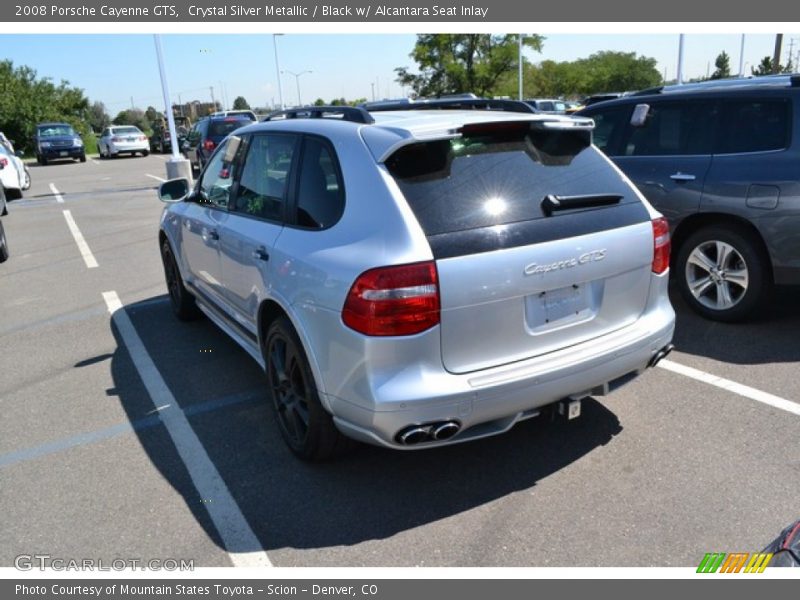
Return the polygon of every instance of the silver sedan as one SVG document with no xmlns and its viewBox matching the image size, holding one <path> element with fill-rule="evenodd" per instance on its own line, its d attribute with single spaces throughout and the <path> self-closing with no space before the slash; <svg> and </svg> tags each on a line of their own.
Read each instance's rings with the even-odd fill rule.
<svg viewBox="0 0 800 600">
<path fill-rule="evenodd" d="M 134 126 L 112 126 L 106 128 L 103 132 L 98 142 L 98 150 L 101 158 L 111 158 L 126 153 L 134 155 L 138 152 L 143 156 L 147 156 L 150 150 L 148 137 L 138 128 Z"/>
</svg>

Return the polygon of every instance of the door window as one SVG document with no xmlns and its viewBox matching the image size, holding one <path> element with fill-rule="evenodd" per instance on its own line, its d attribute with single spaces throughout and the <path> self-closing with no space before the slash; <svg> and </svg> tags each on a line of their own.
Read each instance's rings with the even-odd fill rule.
<svg viewBox="0 0 800 600">
<path fill-rule="evenodd" d="M 344 190 L 333 152 L 329 145 L 319 138 L 309 137 L 305 140 L 300 171 L 297 205 L 297 224 L 302 227 L 321 229 L 335 224 L 340 218 L 344 208 Z"/>
<path fill-rule="evenodd" d="M 287 195 L 290 170 L 297 141 L 296 136 L 286 135 L 253 135 L 248 149 L 239 183 L 238 191 L 233 210 L 240 213 L 273 221 L 283 221 Z"/>
<path fill-rule="evenodd" d="M 726 101 L 722 106 L 722 128 L 717 153 L 722 154 L 756 152 L 779 150 L 788 147 L 790 131 L 789 103 L 782 99 L 746 99 L 748 100 Z"/>
<path fill-rule="evenodd" d="M 668 103 L 652 103 L 645 125 L 637 128 L 629 125 L 627 139 L 624 146 L 624 155 L 633 156 L 697 155 L 710 154 L 712 150 L 713 135 L 717 114 L 717 106 L 715 102 L 702 101 L 698 102 Z"/>
<path fill-rule="evenodd" d="M 225 150 L 229 142 L 227 139 L 212 157 L 207 166 L 203 174 L 199 189 L 203 202 L 212 204 L 216 207 L 224 209 L 228 207 L 230 199 L 231 188 L 233 180 L 233 164 L 224 162 L 225 154 Z"/>
</svg>

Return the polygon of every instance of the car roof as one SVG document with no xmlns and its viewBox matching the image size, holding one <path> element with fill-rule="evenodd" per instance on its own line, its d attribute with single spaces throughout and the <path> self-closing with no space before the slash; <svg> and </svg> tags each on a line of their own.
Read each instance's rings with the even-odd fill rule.
<svg viewBox="0 0 800 600">
<path fill-rule="evenodd" d="M 592 128 L 594 123 L 589 119 L 583 119 L 567 116 L 485 110 L 398 110 L 369 113 L 362 109 L 340 108 L 342 112 L 356 116 L 359 111 L 362 119 L 370 119 L 366 122 L 339 117 L 303 118 L 288 118 L 256 123 L 237 130 L 241 135 L 263 131 L 281 131 L 303 133 L 316 133 L 331 138 L 343 135 L 360 135 L 378 163 L 383 162 L 400 147 L 411 143 L 458 137 L 463 126 L 483 123 L 525 121 L 547 123 L 560 127 L 581 128 Z"/>
<path fill-rule="evenodd" d="M 43 123 L 38 123 L 36 127 L 60 126 L 67 126 L 72 127 L 72 125 L 68 123 L 62 122 L 45 122 Z"/>
</svg>

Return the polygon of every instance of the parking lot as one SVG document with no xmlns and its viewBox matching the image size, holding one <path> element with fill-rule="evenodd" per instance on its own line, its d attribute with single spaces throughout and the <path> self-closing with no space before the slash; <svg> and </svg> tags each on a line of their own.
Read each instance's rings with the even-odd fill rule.
<svg viewBox="0 0 800 600">
<path fill-rule="evenodd" d="M 0 540 L 0 566 L 13 566 L 17 555 L 40 553 L 62 558 L 193 559 L 196 567 L 242 565 L 369 567 L 418 566 L 696 566 L 706 552 L 750 552 L 760 550 L 799 515 L 800 461 L 795 451 L 800 429 L 798 289 L 779 289 L 771 312 L 754 322 L 734 326 L 702 320 L 672 295 L 678 315 L 674 352 L 655 369 L 606 397 L 583 401 L 583 415 L 573 422 L 532 419 L 495 438 L 428 451 L 400 452 L 365 446 L 337 462 L 310 465 L 294 458 L 281 439 L 266 397 L 265 379 L 254 361 L 208 320 L 182 324 L 171 315 L 157 243 L 159 204 L 154 189 L 165 175 L 165 155 L 31 167 L 33 184 L 24 199 L 11 202 L 4 223 L 12 258 L 0 266 Z"/>
</svg>

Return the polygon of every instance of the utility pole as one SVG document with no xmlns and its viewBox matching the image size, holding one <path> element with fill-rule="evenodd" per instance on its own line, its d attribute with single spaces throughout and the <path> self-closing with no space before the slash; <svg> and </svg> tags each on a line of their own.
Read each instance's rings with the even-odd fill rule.
<svg viewBox="0 0 800 600">
<path fill-rule="evenodd" d="M 523 34 L 519 33 L 518 66 L 518 100 L 521 101 L 523 100 Z"/>
<path fill-rule="evenodd" d="M 780 34 L 776 34 L 775 47 L 773 59 L 772 69 L 772 73 L 775 74 L 779 73 L 780 69 L 780 61 L 782 49 L 782 42 L 783 34 L 778 33 Z"/>
<path fill-rule="evenodd" d="M 745 38 L 745 34 L 741 34 L 740 54 L 739 69 L 739 74 L 738 72 L 739 77 L 744 77 L 744 56 Z"/>
<path fill-rule="evenodd" d="M 216 112 L 216 101 L 214 95 L 214 88 L 213 86 L 209 86 L 212 102 L 212 112 Z"/>
<path fill-rule="evenodd" d="M 375 83 L 373 82 L 371 82 L 372 96 L 372 101 L 375 101 Z"/>
<path fill-rule="evenodd" d="M 684 34 L 679 34 L 679 46 L 678 55 L 677 78 L 677 85 L 683 85 L 683 61 L 684 39 Z"/>
<path fill-rule="evenodd" d="M 793 48 L 795 40 L 794 38 L 790 38 L 789 41 L 789 49 L 788 53 L 789 59 L 787 65 L 787 67 L 791 66 L 793 71 L 794 69 L 795 71 L 795 66 L 793 60 Z"/>
</svg>

